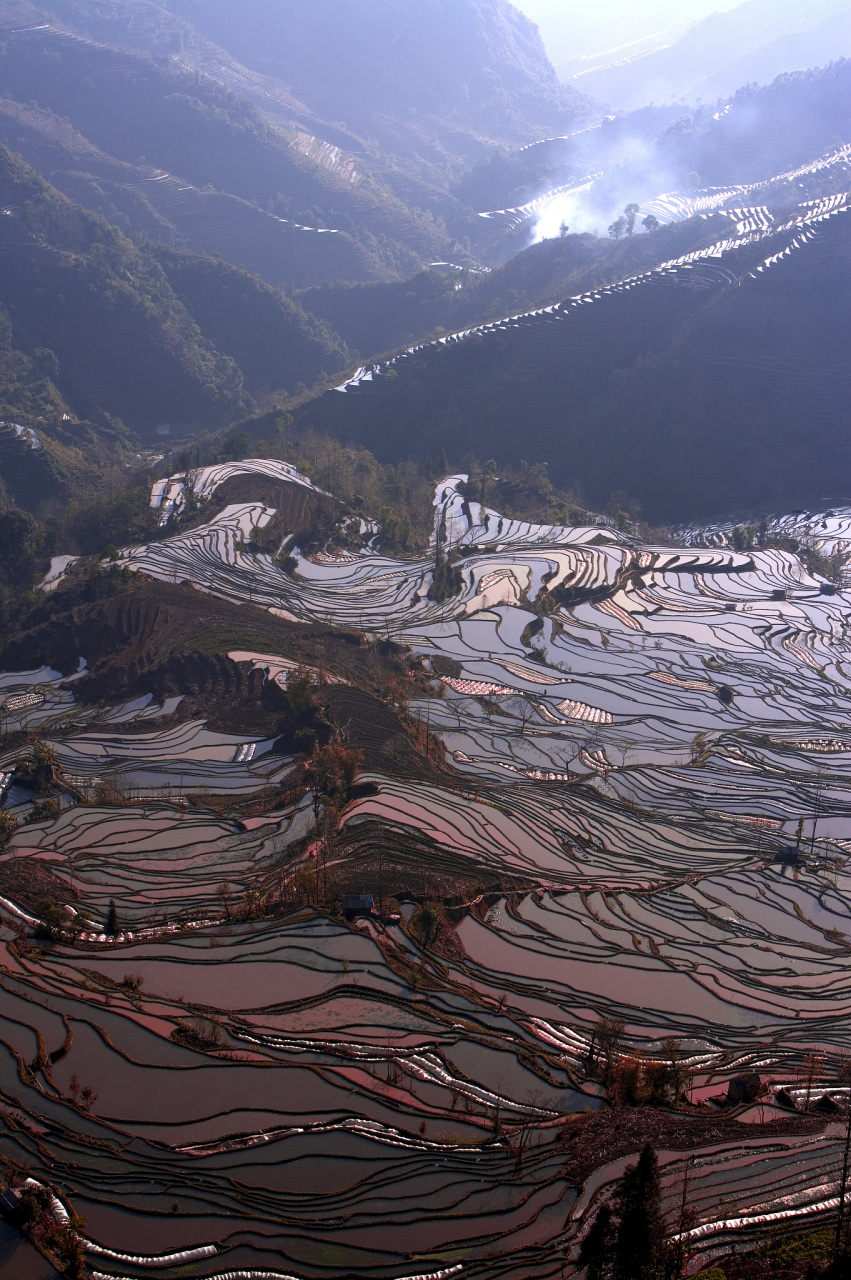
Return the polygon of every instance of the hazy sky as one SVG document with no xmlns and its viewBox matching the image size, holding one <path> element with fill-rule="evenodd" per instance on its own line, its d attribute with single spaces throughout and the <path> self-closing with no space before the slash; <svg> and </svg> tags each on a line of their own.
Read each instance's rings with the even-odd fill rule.
<svg viewBox="0 0 851 1280">
<path fill-rule="evenodd" d="M 514 4 L 538 24 L 552 60 L 555 64 L 568 58 L 597 53 L 646 36 L 673 25 L 698 20 L 713 12 L 728 10 L 737 6 L 743 0 L 513 0 Z"/>
</svg>

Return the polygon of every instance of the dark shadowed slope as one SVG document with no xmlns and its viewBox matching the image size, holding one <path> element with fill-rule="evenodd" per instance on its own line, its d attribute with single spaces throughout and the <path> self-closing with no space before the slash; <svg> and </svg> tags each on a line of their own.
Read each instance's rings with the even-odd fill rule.
<svg viewBox="0 0 851 1280">
<path fill-rule="evenodd" d="M 516 317 L 451 343 L 433 345 L 397 361 L 390 379 L 381 370 L 344 393 L 334 392 L 304 409 L 305 416 L 390 457 L 418 449 L 423 455 L 445 449 L 459 465 L 467 451 L 504 460 L 548 459 L 555 479 L 579 482 L 591 502 L 605 502 L 614 489 L 636 497 L 654 521 L 732 509 L 794 505 L 840 489 L 851 459 L 847 428 L 847 353 L 851 339 L 846 301 L 851 278 L 851 229 L 844 211 L 810 226 L 792 216 L 788 231 L 740 240 L 739 246 L 533 315 Z"/>
<path fill-rule="evenodd" d="M 151 164 L 122 162 L 91 143 L 62 117 L 44 107 L 0 97 L 0 138 L 69 198 L 104 217 L 129 235 L 144 235 L 167 244 L 206 254 L 218 254 L 233 264 L 258 273 L 274 285 L 303 287 L 338 278 L 364 281 L 385 279 L 392 273 L 381 261 L 350 234 L 305 227 L 229 192 L 196 185 Z"/>
<path fill-rule="evenodd" d="M 650 269 L 664 261 L 709 245 L 715 238 L 711 225 L 691 218 L 657 231 L 653 236 L 636 235 L 618 242 L 585 234 L 544 240 L 518 253 L 498 269 L 482 273 L 424 271 L 406 280 L 364 285 L 344 283 L 331 284 L 299 293 L 298 299 L 308 312 L 324 320 L 350 347 L 364 354 L 389 352 L 421 340 L 550 304 L 553 298 L 569 296 Z"/>
<path fill-rule="evenodd" d="M 161 423 L 210 425 L 234 419 L 247 405 L 246 390 L 289 389 L 345 366 L 347 352 L 320 322 L 308 318 L 300 307 L 254 277 L 212 259 L 200 259 L 159 247 L 137 246 L 103 220 L 67 200 L 13 154 L 0 147 L 0 248 L 3 270 L 0 280 L 0 305 L 5 322 L 2 343 L 2 413 L 38 424 L 52 419 L 67 406 L 80 417 L 115 416 L 143 432 Z"/>
<path fill-rule="evenodd" d="M 106 409 L 135 425 L 145 421 L 222 419 L 243 404 L 242 379 L 235 365 L 201 340 L 188 313 L 178 302 L 156 263 L 102 220 L 71 204 L 4 148 L 0 155 L 0 205 L 7 213 L 1 224 L 3 267 L 0 298 L 10 318 L 13 346 L 40 361 L 47 374 L 82 416 Z"/>
<path fill-rule="evenodd" d="M 309 385 L 345 368 L 350 358 L 345 347 L 324 322 L 306 314 L 300 305 L 257 278 L 215 259 L 157 247 L 154 253 L 175 293 L 186 306 L 201 329 L 219 351 L 233 358 L 243 372 L 245 385 L 252 393 L 279 390 L 294 390 L 299 383 Z"/>
</svg>

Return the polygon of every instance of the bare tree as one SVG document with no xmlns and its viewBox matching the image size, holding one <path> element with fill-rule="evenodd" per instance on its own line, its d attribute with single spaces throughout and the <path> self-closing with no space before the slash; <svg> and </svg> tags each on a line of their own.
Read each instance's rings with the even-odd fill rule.
<svg viewBox="0 0 851 1280">
<path fill-rule="evenodd" d="M 233 891 L 230 882 L 226 881 L 222 881 L 217 887 L 217 896 L 225 913 L 226 919 L 229 921 L 231 917 L 230 912 L 230 902 Z"/>
<path fill-rule="evenodd" d="M 819 770 L 817 774 L 817 780 L 816 801 L 813 822 L 813 826 L 810 844 L 810 857 L 811 863 L 813 858 L 818 824 L 821 814 L 823 793 L 826 779 L 823 771 Z"/>
<path fill-rule="evenodd" d="M 541 1121 L 541 1117 L 530 1115 L 528 1119 L 514 1132 L 511 1145 L 515 1159 L 517 1174 L 521 1172 L 525 1153 L 530 1149 Z M 530 1111 L 538 1112 L 555 1109 L 553 1100 L 538 1089 L 527 1090 L 526 1103 Z"/>
<path fill-rule="evenodd" d="M 625 1020 L 615 1017 L 608 1016 L 601 1019 L 596 1028 L 596 1036 L 604 1066 L 604 1080 L 608 1084 L 612 1078 L 615 1064 L 619 1056 L 625 1029 Z"/>
<path fill-rule="evenodd" d="M 805 1112 L 809 1112 L 813 1089 L 816 1081 L 820 1075 L 823 1067 L 823 1056 L 811 1053 L 804 1056 L 804 1077 L 806 1084 L 805 1104 L 804 1108 Z"/>
<path fill-rule="evenodd" d="M 520 735 L 524 736 L 528 726 L 535 717 L 535 711 L 528 699 L 524 697 L 521 701 L 518 715 L 521 721 Z"/>
<path fill-rule="evenodd" d="M 498 1073 L 495 1079 L 494 1092 L 496 1099 L 493 1124 L 493 1132 L 495 1138 L 499 1136 L 501 1128 L 501 1120 L 500 1115 L 502 1095 L 504 1087 L 504 1078 L 502 1074 Z"/>
</svg>

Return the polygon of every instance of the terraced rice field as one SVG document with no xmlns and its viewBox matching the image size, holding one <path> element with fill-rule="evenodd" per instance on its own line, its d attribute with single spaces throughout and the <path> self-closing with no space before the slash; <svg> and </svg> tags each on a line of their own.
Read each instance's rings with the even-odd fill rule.
<svg viewBox="0 0 851 1280">
<path fill-rule="evenodd" d="M 393 559 L 365 546 L 358 555 L 297 557 L 294 577 L 248 545 L 248 531 L 275 513 L 251 502 L 229 506 L 206 524 L 121 553 L 128 568 L 289 618 L 397 640 L 427 667 L 434 696 L 415 699 L 409 710 L 443 744 L 444 768 L 426 777 L 363 771 L 322 865 L 312 795 L 282 807 L 261 797 L 286 786 L 295 765 L 266 739 L 216 733 L 195 719 L 168 725 L 173 708 L 142 697 L 87 723 L 70 679 L 51 669 L 0 676 L 6 714 L 16 727 L 31 715 L 69 776 L 126 778 L 123 803 L 77 803 L 21 826 L 6 844 L 0 868 L 48 870 L 71 904 L 61 938 L 43 951 L 13 940 L 33 911 L 7 897 L 0 978 L 0 1073 L 4 1145 L 85 1219 L 90 1263 L 100 1277 L 284 1277 L 559 1277 L 601 1194 L 629 1160 L 623 1151 L 578 1171 L 565 1154 L 602 1094 L 590 1064 L 601 1017 L 623 1018 L 626 1047 L 659 1059 L 668 1037 L 680 1039 L 692 1108 L 661 1158 L 667 1218 L 676 1224 L 686 1168 L 691 1183 L 692 1245 L 702 1258 L 802 1213 L 831 1213 L 845 1124 L 783 1115 L 770 1096 L 782 1087 L 800 1094 L 807 1054 L 821 1054 L 815 1092 L 835 1092 L 835 1064 L 851 1047 L 851 804 L 851 658 L 848 593 L 828 594 L 793 552 L 732 549 L 727 529 L 684 532 L 679 546 L 645 546 L 606 527 L 564 528 L 514 522 L 461 497 L 456 476 L 437 487 L 434 528 L 444 550 L 460 551 L 461 591 L 442 604 L 428 598 L 435 558 Z M 496 887 L 451 907 L 437 945 L 412 919 L 416 898 L 352 923 L 286 895 L 297 873 L 344 877 L 375 862 L 375 848 L 413 850 L 431 875 Z M 707 1103 L 745 1070 L 757 1070 L 769 1091 L 757 1106 L 723 1115 Z M 778 520 L 778 528 L 807 528 L 825 549 L 845 542 L 849 512 Z M 231 656 L 285 688 L 297 655 L 233 650 Z M 259 887 L 278 910 L 249 919 L 231 910 Z M 203 786 L 225 809 L 175 802 Z M 186 476 L 161 485 L 154 499 L 177 504 Z M 121 932 L 106 934 L 110 900 L 117 904 Z M 237 472 L 264 475 L 268 462 L 247 462 Z M 78 1099 L 85 1084 L 98 1094 L 89 1110 Z M 225 475 L 194 477 L 213 492 Z"/>
</svg>

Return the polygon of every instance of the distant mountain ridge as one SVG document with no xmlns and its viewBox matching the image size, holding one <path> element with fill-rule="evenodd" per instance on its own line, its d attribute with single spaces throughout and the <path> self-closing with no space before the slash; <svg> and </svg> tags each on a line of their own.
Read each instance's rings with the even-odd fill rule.
<svg viewBox="0 0 851 1280">
<path fill-rule="evenodd" d="M 624 55 L 660 41 L 660 33 L 668 34 L 680 28 L 684 31 L 690 25 L 714 12 L 734 7 L 740 0 L 686 0 L 685 6 L 682 0 L 642 0 L 641 4 L 626 6 L 616 0 L 606 0 L 593 5 L 576 0 L 514 0 L 519 8 L 538 26 L 551 60 L 558 71 L 567 80 L 569 67 L 572 72 L 585 64 L 604 61 L 604 51 L 618 52 Z"/>
<path fill-rule="evenodd" d="M 755 82 L 765 85 L 783 72 L 798 71 L 825 65 L 840 57 L 851 55 L 851 9 L 846 0 L 809 0 L 803 7 L 798 0 L 749 0 L 728 11 L 713 13 L 658 49 L 633 56 L 625 49 L 622 58 L 568 82 L 619 110 L 635 110 L 651 102 L 713 100 L 733 94 L 743 86 Z"/>
</svg>

